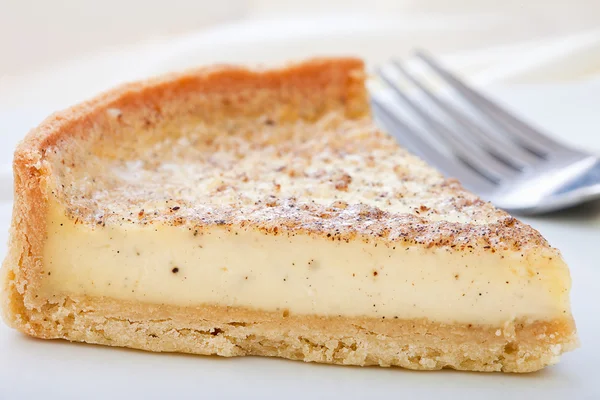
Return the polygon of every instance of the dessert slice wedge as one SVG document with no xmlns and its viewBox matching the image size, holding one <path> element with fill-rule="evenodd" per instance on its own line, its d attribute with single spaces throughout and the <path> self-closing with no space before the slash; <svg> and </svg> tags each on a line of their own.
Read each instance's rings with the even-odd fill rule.
<svg viewBox="0 0 600 400">
<path fill-rule="evenodd" d="M 4 320 L 12 327 L 33 336 L 160 351 L 232 356 L 259 355 L 336 364 L 396 366 L 428 370 L 444 368 L 480 371 L 529 372 L 556 362 L 560 354 L 578 345 L 569 303 L 570 276 L 562 257 L 538 232 L 464 190 L 456 180 L 449 180 L 400 147 L 371 122 L 362 62 L 355 59 L 317 59 L 275 70 L 257 71 L 227 66 L 201 69 L 122 87 L 48 118 L 19 145 L 14 158 L 15 200 L 8 255 L 2 267 Z"/>
</svg>

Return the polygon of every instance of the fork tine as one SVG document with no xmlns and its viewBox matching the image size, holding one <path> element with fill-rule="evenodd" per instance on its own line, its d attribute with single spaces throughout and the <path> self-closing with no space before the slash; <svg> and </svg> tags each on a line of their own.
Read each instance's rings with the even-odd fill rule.
<svg viewBox="0 0 600 400">
<path fill-rule="evenodd" d="M 402 101 L 411 108 L 420 119 L 429 126 L 431 130 L 448 148 L 452 149 L 453 153 L 495 182 L 499 182 L 508 177 L 514 175 L 516 171 L 457 134 L 438 121 L 415 102 L 405 94 L 401 90 L 396 83 L 389 78 L 380 69 L 376 72 L 389 86 Z"/>
<path fill-rule="evenodd" d="M 400 143 L 409 149 L 418 156 L 424 159 L 434 159 L 440 155 L 439 151 L 425 142 L 412 128 L 397 115 L 388 108 L 385 103 L 373 97 L 372 101 L 376 116 L 385 119 L 389 123 L 384 125 L 390 130 Z M 393 121 L 393 125 L 389 124 Z"/>
<path fill-rule="evenodd" d="M 422 50 L 416 50 L 415 55 L 427 65 L 436 72 L 452 87 L 457 90 L 470 105 L 478 109 L 506 131 L 515 140 L 523 144 L 527 148 L 537 154 L 545 157 L 551 152 L 557 150 L 565 150 L 567 147 L 546 136 L 513 115 L 486 97 L 472 89 L 457 77 L 444 68 L 430 56 Z"/>
<path fill-rule="evenodd" d="M 406 147 L 411 151 L 421 158 L 430 162 L 442 172 L 445 176 L 450 177 L 458 178 L 465 187 L 477 192 L 484 197 L 486 193 L 491 193 L 496 185 L 466 165 L 457 160 L 450 158 L 425 141 L 418 132 L 413 129 L 394 112 L 389 109 L 384 103 L 373 96 L 371 100 L 376 117 L 382 120 L 384 127 Z"/>
<path fill-rule="evenodd" d="M 517 169 L 522 170 L 529 166 L 538 162 L 538 158 L 511 141 L 502 140 L 497 136 L 484 129 L 452 105 L 435 94 L 429 89 L 406 68 L 397 60 L 393 60 L 392 64 L 402 75 L 410 81 L 435 104 L 442 110 L 448 114 L 462 129 L 463 134 L 467 135 L 476 140 L 484 149 Z"/>
</svg>

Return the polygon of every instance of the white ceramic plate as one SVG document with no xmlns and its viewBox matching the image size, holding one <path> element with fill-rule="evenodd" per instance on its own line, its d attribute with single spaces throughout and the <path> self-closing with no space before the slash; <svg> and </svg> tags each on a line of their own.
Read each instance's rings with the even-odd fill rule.
<svg viewBox="0 0 600 400">
<path fill-rule="evenodd" d="M 543 233 L 553 245 L 561 249 L 571 268 L 573 280 L 572 303 L 582 343 L 581 348 L 564 356 L 560 364 L 534 374 L 515 375 L 468 373 L 451 371 L 419 372 L 397 369 L 342 367 L 251 357 L 230 359 L 169 354 L 156 354 L 124 349 L 32 339 L 17 333 L 0 324 L 0 399 L 44 398 L 48 399 L 165 398 L 318 398 L 479 398 L 600 398 L 600 384 L 596 376 L 596 366 L 600 357 L 600 322 L 596 312 L 600 302 L 598 252 L 600 240 L 600 204 L 592 204 L 584 208 L 550 217 L 530 218 L 526 220 Z M 489 92 L 513 107 L 537 124 L 570 143 L 600 152 L 600 117 L 596 109 L 600 101 L 600 81 L 558 85 L 506 85 L 497 83 L 488 87 Z M 264 53 L 252 54 L 256 59 L 297 58 L 294 49 L 280 45 L 283 35 L 305 53 L 318 33 L 331 30 L 331 20 L 311 25 L 309 33 L 297 27 L 282 35 L 286 23 L 253 25 L 255 39 L 232 40 L 236 27 L 228 27 L 229 34 L 209 36 L 213 46 L 218 46 L 220 57 L 243 62 L 239 47 L 265 48 Z M 41 120 L 48 107 L 21 109 L 0 112 L 0 131 L 16 134 L 0 136 L 0 160 L 7 161 L 18 138 Z M 205 52 L 205 39 L 198 37 L 154 64 L 147 66 L 148 72 L 179 68 L 191 60 L 202 61 L 200 50 Z M 11 208 L 11 179 L 5 175 L 0 180 L 0 256 L 4 255 Z M 367 47 L 373 37 L 365 27 L 354 33 L 350 30 L 318 48 L 320 53 L 336 49 L 336 39 L 342 48 L 350 48 L 353 42 Z M 246 23 L 238 32 L 238 38 L 249 27 Z M 226 38 L 220 47 L 219 37 Z"/>
</svg>

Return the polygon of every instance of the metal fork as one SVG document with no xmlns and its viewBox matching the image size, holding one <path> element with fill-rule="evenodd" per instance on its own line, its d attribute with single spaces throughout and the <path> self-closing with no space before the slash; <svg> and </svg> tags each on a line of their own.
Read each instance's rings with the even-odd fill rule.
<svg viewBox="0 0 600 400">
<path fill-rule="evenodd" d="M 447 176 L 459 179 L 464 186 L 499 207 L 514 213 L 527 214 L 538 214 L 557 210 L 600 198 L 600 157 L 566 146 L 540 132 L 468 86 L 423 51 L 417 51 L 415 56 L 455 94 L 453 101 L 433 89 L 397 60 L 383 65 L 375 70 L 377 75 L 392 95 L 385 98 L 377 91 L 371 91 L 372 104 L 376 119 L 408 149 L 436 167 Z M 400 84 L 398 76 L 414 88 L 409 91 Z"/>
</svg>

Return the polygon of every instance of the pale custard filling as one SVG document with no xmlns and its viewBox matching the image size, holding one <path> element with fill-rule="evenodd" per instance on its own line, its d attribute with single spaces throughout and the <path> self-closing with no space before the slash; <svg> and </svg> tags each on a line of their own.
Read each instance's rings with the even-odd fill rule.
<svg viewBox="0 0 600 400">
<path fill-rule="evenodd" d="M 560 316 L 569 309 L 568 288 L 570 281 L 568 271 L 562 260 L 539 254 L 472 252 L 454 252 L 449 249 L 367 243 L 359 239 L 348 243 L 304 234 L 272 236 L 251 229 L 229 231 L 219 226 L 195 235 L 185 227 L 132 224 L 97 226 L 78 224 L 66 217 L 62 208 L 51 201 L 48 216 L 47 239 L 43 256 L 45 272 L 40 293 L 46 296 L 76 295 L 99 296 L 150 303 L 189 306 L 208 304 L 246 307 L 268 311 L 286 310 L 290 313 L 332 316 L 360 316 L 410 319 L 421 318 L 443 322 L 498 324 L 515 319 L 549 320 Z"/>
</svg>

